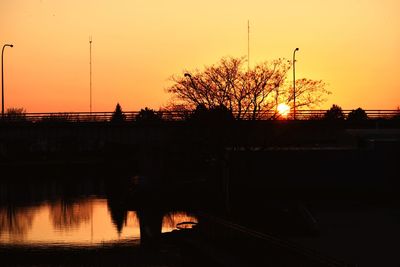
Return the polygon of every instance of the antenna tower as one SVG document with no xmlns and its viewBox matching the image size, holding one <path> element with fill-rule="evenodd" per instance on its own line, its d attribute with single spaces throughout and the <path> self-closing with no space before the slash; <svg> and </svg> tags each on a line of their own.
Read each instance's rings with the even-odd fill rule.
<svg viewBox="0 0 400 267">
<path fill-rule="evenodd" d="M 92 36 L 89 36 L 89 41 L 90 63 L 89 61 L 90 69 L 90 113 L 92 113 Z"/>
<path fill-rule="evenodd" d="M 250 24 L 248 19 L 248 72 L 250 68 Z"/>
</svg>

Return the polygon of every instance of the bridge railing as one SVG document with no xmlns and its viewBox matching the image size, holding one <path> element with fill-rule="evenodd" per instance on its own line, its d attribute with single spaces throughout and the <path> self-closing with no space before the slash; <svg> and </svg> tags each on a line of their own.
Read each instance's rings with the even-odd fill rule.
<svg viewBox="0 0 400 267">
<path fill-rule="evenodd" d="M 51 113 L 29 113 L 5 114 L 4 117 L 0 117 L 0 121 L 16 121 L 43 122 L 102 122 L 111 121 L 114 112 L 53 112 Z M 281 120 L 293 120 L 293 114 L 291 113 L 283 115 L 273 111 L 263 111 L 256 113 L 254 117 L 253 114 L 248 114 L 241 116 L 241 120 L 272 120 L 276 119 Z M 160 111 L 156 112 L 163 120 L 170 121 L 181 121 L 190 117 L 193 112 L 184 110 L 186 111 Z M 365 110 L 366 113 L 369 119 L 390 119 L 396 117 L 400 117 L 400 110 Z M 296 113 L 296 120 L 312 120 L 323 119 L 327 110 L 298 110 Z M 140 111 L 129 111 L 123 112 L 126 121 L 135 121 Z M 344 116 L 347 117 L 351 110 L 343 110 Z M 237 117 L 238 113 L 233 111 L 233 116 Z"/>
</svg>

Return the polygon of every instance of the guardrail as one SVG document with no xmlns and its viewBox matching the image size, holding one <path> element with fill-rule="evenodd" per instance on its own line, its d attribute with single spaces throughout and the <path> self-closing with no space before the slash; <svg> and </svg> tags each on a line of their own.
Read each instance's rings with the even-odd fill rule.
<svg viewBox="0 0 400 267">
<path fill-rule="evenodd" d="M 67 122 L 102 122 L 111 121 L 114 112 L 54 112 L 50 113 L 19 113 L 5 114 L 3 118 L 0 117 L 0 121 L 18 121 L 41 122 L 50 122 L 54 121 Z M 181 121 L 190 117 L 193 113 L 193 111 L 188 111 L 156 111 L 155 113 L 165 121 Z M 400 110 L 365 110 L 366 113 L 369 119 L 383 119 L 400 118 Z M 327 111 L 328 110 L 296 110 L 296 120 L 315 120 L 322 119 Z M 255 120 L 272 120 L 276 119 L 283 120 L 293 120 L 293 116 L 291 113 L 283 115 L 273 111 L 261 111 L 256 114 Z M 125 116 L 125 121 L 135 121 L 140 113 L 139 111 L 128 111 L 123 113 Z M 252 114 L 247 114 L 240 119 L 243 120 L 253 120 Z M 352 110 L 343 110 L 343 112 L 345 119 Z M 233 116 L 237 117 L 238 112 L 233 112 Z"/>
</svg>

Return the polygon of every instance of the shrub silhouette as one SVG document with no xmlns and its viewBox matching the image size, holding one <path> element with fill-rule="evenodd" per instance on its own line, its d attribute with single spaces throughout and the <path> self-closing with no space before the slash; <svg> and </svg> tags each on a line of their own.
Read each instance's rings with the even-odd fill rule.
<svg viewBox="0 0 400 267">
<path fill-rule="evenodd" d="M 23 108 L 8 108 L 6 111 L 5 115 L 5 119 L 7 120 L 14 121 L 26 121 L 26 110 Z"/>
<path fill-rule="evenodd" d="M 122 111 L 121 107 L 119 103 L 117 103 L 114 113 L 113 113 L 111 118 L 111 122 L 116 123 L 124 122 L 126 118 L 126 116 Z"/>
<path fill-rule="evenodd" d="M 200 122 L 218 123 L 229 122 L 234 120 L 234 115 L 233 115 L 231 110 L 229 110 L 226 106 L 222 105 L 220 105 L 216 107 L 208 109 L 203 105 L 201 105 L 201 104 L 197 106 L 190 119 L 193 121 Z"/>
<path fill-rule="evenodd" d="M 73 118 L 71 114 L 65 113 L 53 113 L 46 116 L 42 117 L 40 121 L 46 123 L 65 123 L 73 121 Z"/>
<path fill-rule="evenodd" d="M 333 104 L 331 108 L 329 110 L 328 109 L 324 115 L 324 119 L 327 120 L 337 121 L 344 120 L 345 117 L 342 109 L 340 106 Z"/>
<path fill-rule="evenodd" d="M 193 112 L 189 118 L 189 120 L 200 121 L 206 121 L 207 119 L 208 111 L 207 107 L 203 104 L 199 104 Z"/>
<path fill-rule="evenodd" d="M 400 107 L 397 107 L 396 113 L 395 114 L 392 118 L 393 120 L 400 121 Z"/>
<path fill-rule="evenodd" d="M 363 121 L 368 120 L 368 116 L 366 112 L 361 108 L 357 108 L 356 110 L 352 110 L 348 115 L 347 120 L 350 121 L 355 122 L 359 122 Z"/>
<path fill-rule="evenodd" d="M 162 119 L 162 114 L 161 112 L 157 112 L 152 109 L 150 109 L 146 107 L 145 109 L 141 109 L 139 113 L 137 114 L 135 119 L 136 119 L 137 122 L 160 122 L 164 119 Z"/>
</svg>

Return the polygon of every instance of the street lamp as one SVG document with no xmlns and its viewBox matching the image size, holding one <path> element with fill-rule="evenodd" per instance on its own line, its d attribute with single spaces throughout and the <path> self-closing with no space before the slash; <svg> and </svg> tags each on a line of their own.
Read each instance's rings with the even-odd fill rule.
<svg viewBox="0 0 400 267">
<path fill-rule="evenodd" d="M 5 44 L 4 46 L 3 44 L 2 51 L 1 59 L 2 71 L 2 118 L 4 118 L 4 74 L 3 59 L 3 55 L 5 47 L 8 46 L 12 48 L 14 46 L 11 44 Z"/>
<path fill-rule="evenodd" d="M 299 48 L 296 48 L 293 53 L 293 98 L 294 102 L 293 111 L 293 117 L 295 121 L 296 119 L 296 96 L 295 81 L 296 83 L 295 76 L 295 62 L 296 62 L 295 58 L 295 54 L 298 50 L 299 52 Z"/>
<path fill-rule="evenodd" d="M 197 89 L 192 77 L 193 76 L 189 73 L 185 73 L 184 76 L 185 77 L 189 78 L 191 82 L 194 89 Z"/>
</svg>

